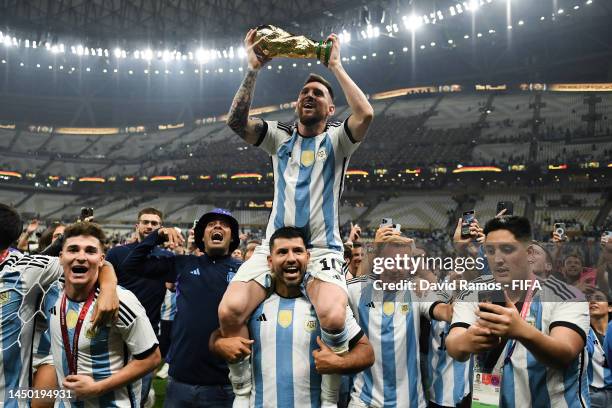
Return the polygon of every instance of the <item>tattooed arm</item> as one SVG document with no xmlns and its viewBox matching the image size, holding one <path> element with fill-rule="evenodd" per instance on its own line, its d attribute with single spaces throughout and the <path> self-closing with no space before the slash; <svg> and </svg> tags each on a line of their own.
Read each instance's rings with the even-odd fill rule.
<svg viewBox="0 0 612 408">
<path fill-rule="evenodd" d="M 261 118 L 251 118 L 248 116 L 254 91 L 257 74 L 263 65 L 267 60 L 263 57 L 255 53 L 256 45 L 255 40 L 256 30 L 251 29 L 247 34 L 245 38 L 245 48 L 249 66 L 244 79 L 234 98 L 228 115 L 227 122 L 228 126 L 239 136 L 249 144 L 253 144 L 257 143 L 261 136 L 266 130 L 266 124 Z"/>
</svg>

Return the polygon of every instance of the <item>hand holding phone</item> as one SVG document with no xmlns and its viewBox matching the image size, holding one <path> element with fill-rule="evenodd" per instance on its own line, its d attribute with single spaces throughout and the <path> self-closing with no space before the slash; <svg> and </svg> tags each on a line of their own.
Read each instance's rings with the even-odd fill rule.
<svg viewBox="0 0 612 408">
<path fill-rule="evenodd" d="M 475 210 L 471 210 L 463 212 L 462 218 L 461 233 L 461 238 L 468 238 L 471 236 L 470 233 L 470 225 L 475 219 Z"/>
</svg>

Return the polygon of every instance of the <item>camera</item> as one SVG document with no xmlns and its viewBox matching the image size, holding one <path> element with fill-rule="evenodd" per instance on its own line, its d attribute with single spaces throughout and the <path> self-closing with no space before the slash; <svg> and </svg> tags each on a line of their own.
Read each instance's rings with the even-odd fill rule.
<svg viewBox="0 0 612 408">
<path fill-rule="evenodd" d="M 381 223 L 380 226 L 381 227 L 385 227 L 390 226 L 394 228 L 397 232 L 401 232 L 401 224 L 394 224 L 392 218 L 383 218 Z"/>
</svg>

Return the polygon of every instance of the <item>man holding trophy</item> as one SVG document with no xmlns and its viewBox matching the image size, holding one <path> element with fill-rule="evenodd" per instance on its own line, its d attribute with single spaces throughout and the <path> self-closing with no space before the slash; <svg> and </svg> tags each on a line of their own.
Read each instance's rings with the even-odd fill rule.
<svg viewBox="0 0 612 408">
<path fill-rule="evenodd" d="M 325 41 L 315 42 L 301 36 L 294 36 L 273 26 L 262 26 L 248 32 L 244 40 L 249 69 L 233 100 L 227 121 L 231 129 L 248 143 L 261 147 L 272 157 L 275 183 L 274 202 L 266 232 L 266 238 L 279 228 L 289 226 L 300 228 L 304 232 L 311 255 L 302 289 L 314 306 L 320 323 L 322 340 L 337 354 L 342 355 L 348 352 L 348 335 L 345 325 L 347 290 L 342 272 L 343 248 L 339 230 L 338 211 L 345 173 L 350 157 L 362 141 L 373 118 L 373 110 L 366 97 L 345 71 L 341 63 L 339 38 L 333 33 Z M 336 78 L 342 89 L 352 113 L 344 122 L 327 122 L 335 113 L 333 89 L 328 81 L 318 75 L 310 74 L 298 95 L 296 110 L 298 121 L 294 124 L 285 124 L 248 116 L 257 77 L 262 66 L 276 56 L 298 58 L 317 58 L 323 62 Z M 251 258 L 243 264 L 229 286 L 219 307 L 219 314 L 222 336 L 236 338 L 237 345 L 244 344 L 240 338 L 248 338 L 247 320 L 258 305 L 264 301 L 272 286 L 272 278 L 268 264 L 269 249 L 267 238 L 255 251 Z M 236 395 L 234 406 L 248 406 L 251 387 L 251 373 L 248 352 L 242 352 L 242 358 L 230 364 L 230 379 Z M 340 376 L 325 375 L 322 382 L 321 407 L 336 406 Z"/>
</svg>

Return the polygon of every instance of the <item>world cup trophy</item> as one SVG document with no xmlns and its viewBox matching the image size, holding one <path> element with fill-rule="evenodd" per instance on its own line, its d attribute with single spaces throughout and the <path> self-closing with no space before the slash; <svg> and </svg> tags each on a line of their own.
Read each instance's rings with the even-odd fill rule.
<svg viewBox="0 0 612 408">
<path fill-rule="evenodd" d="M 294 35 L 284 30 L 272 25 L 260 25 L 257 29 L 254 52 L 264 59 L 270 59 L 275 57 L 298 58 L 315 58 L 322 61 L 327 67 L 331 53 L 332 41 L 316 41 L 303 36 Z"/>
</svg>

